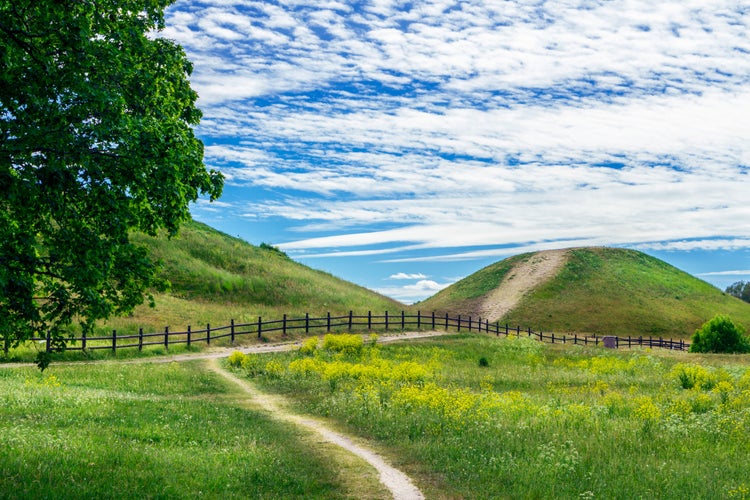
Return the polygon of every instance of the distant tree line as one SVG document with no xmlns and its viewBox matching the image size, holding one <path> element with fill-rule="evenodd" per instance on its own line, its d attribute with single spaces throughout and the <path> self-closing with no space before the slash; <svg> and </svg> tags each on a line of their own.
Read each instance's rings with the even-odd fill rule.
<svg viewBox="0 0 750 500">
<path fill-rule="evenodd" d="M 740 281 L 734 283 L 726 288 L 725 292 L 746 302 L 750 302 L 750 282 Z"/>
</svg>

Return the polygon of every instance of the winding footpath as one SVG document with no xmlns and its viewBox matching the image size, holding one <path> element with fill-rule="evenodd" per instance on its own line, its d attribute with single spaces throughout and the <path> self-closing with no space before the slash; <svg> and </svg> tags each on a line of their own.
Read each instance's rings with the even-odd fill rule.
<svg viewBox="0 0 750 500">
<path fill-rule="evenodd" d="M 322 422 L 307 416 L 296 414 L 288 410 L 282 397 L 261 392 L 249 382 L 238 377 L 220 367 L 218 359 L 226 357 L 235 350 L 245 353 L 261 353 L 286 351 L 299 348 L 301 342 L 289 342 L 277 344 L 224 348 L 212 351 L 126 360 L 106 360 L 87 362 L 61 362 L 54 365 L 117 363 L 165 363 L 195 360 L 206 360 L 209 369 L 239 387 L 247 397 L 246 402 L 257 406 L 268 412 L 271 417 L 288 422 L 318 435 L 324 442 L 333 444 L 360 458 L 369 464 L 378 472 L 380 482 L 391 494 L 395 500 L 422 500 L 426 497 L 421 492 L 404 473 L 390 465 L 385 459 L 372 450 L 354 442 L 352 438 L 330 429 Z M 377 339 L 379 343 L 439 336 L 447 334 L 441 331 L 427 331 L 382 336 Z M 0 368 L 6 368 L 36 365 L 30 364 L 0 363 Z"/>
<path fill-rule="evenodd" d="M 388 464 L 383 458 L 373 451 L 357 444 L 349 437 L 330 429 L 326 425 L 319 421 L 293 413 L 286 409 L 282 398 L 260 392 L 252 385 L 221 368 L 215 358 L 208 363 L 211 370 L 231 382 L 239 386 L 249 397 L 249 402 L 253 403 L 269 413 L 271 417 L 289 422 L 318 434 L 324 441 L 334 444 L 359 457 L 368 463 L 378 471 L 380 481 L 391 493 L 395 500 L 421 500 L 425 497 L 421 492 L 404 473 Z"/>
</svg>

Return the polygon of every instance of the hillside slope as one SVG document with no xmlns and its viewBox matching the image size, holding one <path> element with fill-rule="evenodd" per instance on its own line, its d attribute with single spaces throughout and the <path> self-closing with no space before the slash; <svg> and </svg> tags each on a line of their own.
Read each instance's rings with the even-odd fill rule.
<svg viewBox="0 0 750 500">
<path fill-rule="evenodd" d="M 750 327 L 750 305 L 725 294 L 713 286 L 686 273 L 660 260 L 633 250 L 610 248 L 579 248 L 524 254 L 509 258 L 487 267 L 449 287 L 418 305 L 422 310 L 450 311 L 514 325 L 519 324 L 546 331 L 644 336 L 688 337 L 704 322 L 720 312 Z"/>
<path fill-rule="evenodd" d="M 295 262 L 275 248 L 263 244 L 259 247 L 220 232 L 204 224 L 192 221 L 183 225 L 178 236 L 171 239 L 164 237 L 151 238 L 140 234 L 133 236 L 134 241 L 149 248 L 153 257 L 163 264 L 162 276 L 171 282 L 171 289 L 168 293 L 155 295 L 157 307 L 153 309 L 146 306 L 140 306 L 130 318 L 116 318 L 107 322 L 107 328 L 131 330 L 137 326 L 160 328 L 169 325 L 205 324 L 226 325 L 231 318 L 241 322 L 251 322 L 262 316 L 266 318 L 280 318 L 284 314 L 303 316 L 307 312 L 314 315 L 330 312 L 335 315 L 344 314 L 351 310 L 361 314 L 367 311 L 400 311 L 405 305 L 365 288 Z"/>
</svg>

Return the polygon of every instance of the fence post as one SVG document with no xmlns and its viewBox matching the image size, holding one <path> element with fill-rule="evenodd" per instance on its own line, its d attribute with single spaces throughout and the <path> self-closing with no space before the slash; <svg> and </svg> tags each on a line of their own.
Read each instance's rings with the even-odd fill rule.
<svg viewBox="0 0 750 500">
<path fill-rule="evenodd" d="M 574 345 L 577 345 L 578 340 L 577 337 L 577 333 L 574 333 Z"/>
<path fill-rule="evenodd" d="M 235 340 L 235 324 L 234 319 L 231 319 L 230 322 L 231 339 L 231 343 L 234 344 Z"/>
<path fill-rule="evenodd" d="M 371 331 L 372 322 L 372 318 L 371 311 L 368 311 L 368 331 Z"/>
<path fill-rule="evenodd" d="M 309 313 L 306 313 L 305 316 L 305 334 L 308 334 L 309 332 Z"/>
<path fill-rule="evenodd" d="M 139 351 L 142 351 L 143 343 L 143 328 L 139 328 L 139 342 L 138 347 Z"/>
<path fill-rule="evenodd" d="M 113 353 L 116 353 L 116 330 L 113 329 L 112 334 L 112 349 Z"/>
<path fill-rule="evenodd" d="M 283 314 L 282 327 L 282 336 L 286 336 L 287 324 L 287 313 Z"/>
<path fill-rule="evenodd" d="M 385 312 L 385 330 L 387 333 L 388 329 L 389 323 L 389 317 L 387 309 Z"/>
<path fill-rule="evenodd" d="M 551 343 L 554 344 L 555 344 L 555 336 L 554 331 L 551 335 Z M 541 331 L 540 334 L 543 342 L 543 334 Z"/>
<path fill-rule="evenodd" d="M 405 330 L 405 313 L 402 309 L 401 314 L 401 329 L 402 331 Z"/>
<path fill-rule="evenodd" d="M 457 320 L 457 332 L 460 332 L 461 330 L 461 316 L 459 313 Z"/>
<path fill-rule="evenodd" d="M 449 316 L 447 312 L 445 314 L 445 330 L 447 331 L 449 327 Z"/>
<path fill-rule="evenodd" d="M 189 324 L 187 327 L 187 343 L 188 349 L 191 345 L 191 327 Z"/>
<path fill-rule="evenodd" d="M 260 316 L 258 317 L 257 330 L 257 335 L 258 339 L 261 339 L 262 331 L 262 317 Z"/>
<path fill-rule="evenodd" d="M 420 330 L 421 330 L 421 311 L 418 310 L 417 319 L 417 329 Z"/>
<path fill-rule="evenodd" d="M 164 345 L 166 350 L 168 350 L 168 345 L 169 331 L 169 327 L 167 326 L 165 326 L 164 339 Z"/>
<path fill-rule="evenodd" d="M 520 337 L 520 325 L 517 325 L 516 331 L 517 335 L 517 337 Z"/>
<path fill-rule="evenodd" d="M 436 312 L 432 311 L 431 320 L 431 329 L 434 330 L 435 330 L 435 313 Z"/>
<path fill-rule="evenodd" d="M 528 337 L 531 337 L 531 334 L 532 332 L 530 327 L 528 327 Z"/>
<path fill-rule="evenodd" d="M 353 311 L 351 310 L 349 311 L 348 326 L 348 331 L 350 332 L 352 331 L 353 321 Z"/>
<path fill-rule="evenodd" d="M 331 329 L 331 317 L 330 312 L 331 311 L 327 312 L 327 333 L 330 333 Z"/>
<path fill-rule="evenodd" d="M 472 330 L 472 319 L 470 315 L 468 318 L 468 329 L 470 333 Z"/>
<path fill-rule="evenodd" d="M 82 333 L 82 350 L 84 350 L 86 349 L 87 339 L 87 334 L 85 328 Z"/>
<path fill-rule="evenodd" d="M 210 323 L 207 323 L 206 331 L 207 333 L 206 339 L 207 345 L 210 345 L 210 339 L 211 341 L 210 332 L 211 332 Z"/>
</svg>

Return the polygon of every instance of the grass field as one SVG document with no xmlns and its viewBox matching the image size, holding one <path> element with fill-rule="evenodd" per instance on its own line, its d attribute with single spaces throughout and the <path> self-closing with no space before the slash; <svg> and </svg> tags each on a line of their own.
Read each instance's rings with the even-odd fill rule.
<svg viewBox="0 0 750 500">
<path fill-rule="evenodd" d="M 42 373 L 34 368 L 0 368 L 0 497 L 12 499 L 46 498 L 351 498 L 351 489 L 344 488 L 335 461 L 305 440 L 293 426 L 269 420 L 268 416 L 242 404 L 233 388 L 198 362 L 164 364 L 133 364 L 113 363 L 92 365 L 54 366 Z"/>
<path fill-rule="evenodd" d="M 605 349 L 552 346 L 525 339 L 457 335 L 438 339 L 370 347 L 345 336 L 316 347 L 312 340 L 299 352 L 268 355 L 235 355 L 234 362 L 265 389 L 285 394 L 306 411 L 331 418 L 354 433 L 382 442 L 407 472 L 414 476 L 429 498 L 749 498 L 747 457 L 750 453 L 750 372 L 748 356 L 697 356 L 693 354 L 639 350 L 612 352 Z"/>
</svg>

